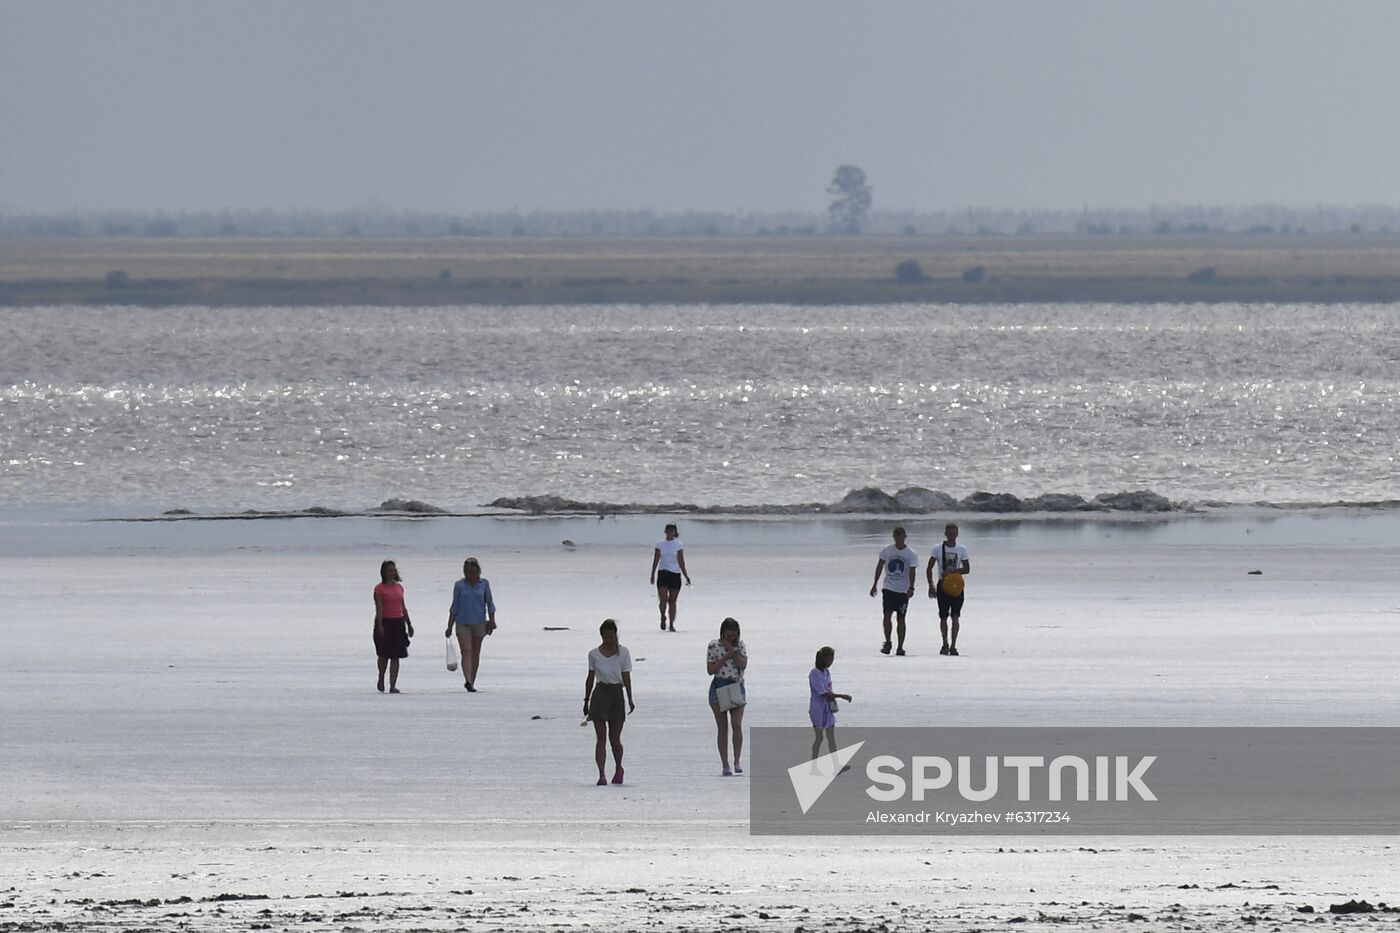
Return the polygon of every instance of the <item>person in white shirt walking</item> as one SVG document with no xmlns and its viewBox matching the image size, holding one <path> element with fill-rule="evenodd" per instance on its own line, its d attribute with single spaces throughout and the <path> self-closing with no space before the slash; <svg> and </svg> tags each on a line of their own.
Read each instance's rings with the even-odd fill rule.
<svg viewBox="0 0 1400 933">
<path fill-rule="evenodd" d="M 598 771 L 597 785 L 608 784 L 605 772 L 607 745 L 611 745 L 615 766 L 611 784 L 621 785 L 624 779 L 622 733 L 627 714 L 636 710 L 632 692 L 632 660 L 629 650 L 618 642 L 617 622 L 609 617 L 600 626 L 601 644 L 589 652 L 583 709 L 585 720 L 593 722 L 596 737 L 595 760 Z"/>
<path fill-rule="evenodd" d="M 906 546 L 906 532 L 902 526 L 897 526 L 892 531 L 893 543 L 880 552 L 870 593 L 871 598 L 881 591 L 883 615 L 882 622 L 884 638 L 880 653 L 889 654 L 891 650 L 892 615 L 897 621 L 897 655 L 905 656 L 906 618 L 908 603 L 915 590 L 918 558 L 914 551 Z"/>
<path fill-rule="evenodd" d="M 686 585 L 691 583 L 686 566 L 683 543 L 679 539 L 677 526 L 673 523 L 665 525 L 665 537 L 655 546 L 650 578 L 657 591 L 661 631 L 667 631 L 669 618 L 669 631 L 676 631 L 677 602 L 681 588 L 683 578 Z"/>
<path fill-rule="evenodd" d="M 957 544 L 959 529 L 956 523 L 948 523 L 945 528 L 945 541 L 936 548 L 927 568 L 927 576 L 930 598 L 937 598 L 941 633 L 943 643 L 940 654 L 958 656 L 957 641 L 960 628 L 960 615 L 964 600 L 964 577 L 971 572 L 968 548 Z M 951 616 L 951 638 L 949 621 Z"/>
</svg>

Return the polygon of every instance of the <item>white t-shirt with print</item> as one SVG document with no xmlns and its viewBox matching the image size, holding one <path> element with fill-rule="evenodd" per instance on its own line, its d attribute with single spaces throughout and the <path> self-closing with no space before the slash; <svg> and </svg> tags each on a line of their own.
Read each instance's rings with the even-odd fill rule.
<svg viewBox="0 0 1400 933">
<path fill-rule="evenodd" d="M 880 552 L 879 559 L 885 562 L 885 575 L 882 588 L 900 594 L 907 594 L 910 589 L 910 570 L 917 572 L 918 566 L 918 558 L 914 551 L 906 546 L 901 549 L 892 544 L 887 546 Z"/>
<path fill-rule="evenodd" d="M 969 553 L 966 547 L 959 544 L 949 547 L 945 544 L 940 544 L 935 550 L 934 558 L 937 566 L 937 577 L 940 581 L 948 572 L 959 572 L 964 562 L 969 560 Z"/>
</svg>

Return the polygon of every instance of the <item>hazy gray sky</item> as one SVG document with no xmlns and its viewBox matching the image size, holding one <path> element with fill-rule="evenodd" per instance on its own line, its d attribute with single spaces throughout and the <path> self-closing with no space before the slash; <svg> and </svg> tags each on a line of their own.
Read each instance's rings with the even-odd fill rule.
<svg viewBox="0 0 1400 933">
<path fill-rule="evenodd" d="M 865 168 L 879 208 L 952 209 L 970 206 L 1059 208 L 1202 204 L 1400 204 L 1400 3 L 1387 0 L 1072 0 L 880 2 L 781 0 L 502 2 L 106 0 L 0 0 L 0 210 L 338 209 L 370 206 L 463 213 L 506 209 L 823 210 L 833 169 L 845 161 Z"/>
</svg>

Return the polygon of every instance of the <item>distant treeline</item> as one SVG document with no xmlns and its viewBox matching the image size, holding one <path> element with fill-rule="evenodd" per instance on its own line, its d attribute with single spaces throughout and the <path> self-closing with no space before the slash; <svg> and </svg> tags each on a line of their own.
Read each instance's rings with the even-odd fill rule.
<svg viewBox="0 0 1400 933">
<path fill-rule="evenodd" d="M 364 237 L 368 238 L 504 236 L 623 236 L 627 237 L 728 236 L 826 236 L 830 221 L 824 213 L 739 213 L 626 211 L 518 212 L 464 215 L 365 209 L 326 213 L 308 212 L 244 211 L 167 213 L 111 212 L 55 214 L 0 213 L 0 237 Z M 1211 234 L 1276 235 L 1331 233 L 1400 233 L 1400 207 L 1326 207 L 1309 208 L 1270 206 L 1240 207 L 1154 207 L 1146 209 L 1087 209 L 1076 211 L 970 209 L 954 212 L 876 211 L 869 215 L 864 234 L 889 236 L 968 235 L 986 236 L 1075 234 L 1080 236 L 1201 235 Z"/>
</svg>

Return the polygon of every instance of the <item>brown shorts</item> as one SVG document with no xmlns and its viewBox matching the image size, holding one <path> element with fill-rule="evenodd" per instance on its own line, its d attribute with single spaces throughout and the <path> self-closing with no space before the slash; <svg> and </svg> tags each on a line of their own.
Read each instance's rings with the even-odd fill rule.
<svg viewBox="0 0 1400 933">
<path fill-rule="evenodd" d="M 599 683 L 595 685 L 589 706 L 589 720 L 596 722 L 620 723 L 626 720 L 626 703 L 622 684 Z"/>
</svg>

